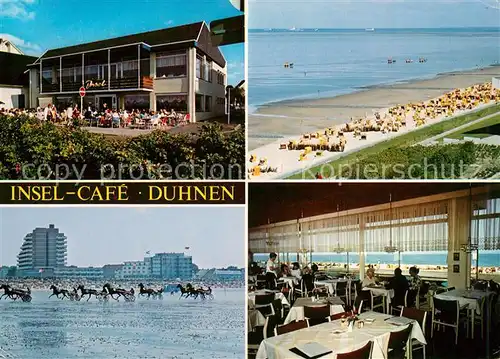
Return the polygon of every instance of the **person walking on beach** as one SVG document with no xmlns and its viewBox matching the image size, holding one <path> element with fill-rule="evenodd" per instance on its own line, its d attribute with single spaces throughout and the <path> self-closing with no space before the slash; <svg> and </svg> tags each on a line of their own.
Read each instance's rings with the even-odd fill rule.
<svg viewBox="0 0 500 359">
<path fill-rule="evenodd" d="M 276 265 L 275 261 L 277 257 L 277 253 L 272 252 L 270 255 L 266 265 L 266 272 L 267 288 L 272 290 L 276 289 L 277 271 L 279 267 Z"/>
</svg>

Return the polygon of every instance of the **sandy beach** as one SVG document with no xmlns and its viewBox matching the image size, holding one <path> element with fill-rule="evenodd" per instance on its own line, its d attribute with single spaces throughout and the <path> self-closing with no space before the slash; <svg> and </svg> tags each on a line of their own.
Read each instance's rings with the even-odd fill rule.
<svg viewBox="0 0 500 359">
<path fill-rule="evenodd" d="M 277 102 L 259 107 L 255 113 L 249 115 L 249 122 L 248 131 L 249 135 L 248 144 L 250 152 L 274 142 L 278 143 L 285 138 L 322 129 L 348 121 L 352 117 L 359 117 L 372 114 L 376 111 L 396 105 L 429 100 L 452 90 L 490 81 L 495 76 L 500 76 L 500 66 L 493 66 L 480 69 L 442 74 L 431 79 L 410 81 L 408 82 L 364 88 L 356 92 L 335 97 L 304 100 L 293 100 Z"/>
</svg>

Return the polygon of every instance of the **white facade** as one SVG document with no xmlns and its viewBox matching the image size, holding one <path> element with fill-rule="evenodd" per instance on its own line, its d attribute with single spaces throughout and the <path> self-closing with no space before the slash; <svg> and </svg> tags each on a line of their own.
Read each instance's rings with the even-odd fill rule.
<svg viewBox="0 0 500 359">
<path fill-rule="evenodd" d="M 143 261 L 130 261 L 124 262 L 123 267 L 115 272 L 115 279 L 122 279 L 143 278 L 147 278 L 151 276 L 151 267 L 150 262 L 147 258 Z"/>
<path fill-rule="evenodd" d="M 73 279 L 92 279 L 97 280 L 103 278 L 103 269 L 96 267 L 76 267 L 73 266 L 69 267 L 59 267 L 54 270 L 54 276 L 58 278 Z"/>
<path fill-rule="evenodd" d="M 13 44 L 13 43 L 6 39 L 0 38 L 0 52 L 4 52 L 16 54 L 23 55 L 23 52 Z"/>
<path fill-rule="evenodd" d="M 28 88 L 26 88 L 19 86 L 15 86 L 1 85 L 0 83 L 0 100 L 4 104 L 0 104 L 0 108 L 4 108 L 8 109 L 20 107 L 19 96 L 24 95 L 27 100 L 28 98 L 29 92 Z"/>
</svg>

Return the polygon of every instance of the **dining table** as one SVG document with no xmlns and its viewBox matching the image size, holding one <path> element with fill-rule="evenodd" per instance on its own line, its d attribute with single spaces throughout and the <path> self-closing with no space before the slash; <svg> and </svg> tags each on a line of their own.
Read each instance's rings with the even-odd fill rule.
<svg viewBox="0 0 500 359">
<path fill-rule="evenodd" d="M 280 300 L 282 304 L 282 305 L 289 306 L 291 305 L 285 295 L 281 292 L 277 290 L 273 290 L 263 289 L 261 290 L 257 290 L 252 292 L 248 292 L 248 306 L 251 308 L 255 308 L 255 297 L 258 295 L 266 295 L 272 293 L 274 293 L 275 297 L 275 300 Z"/>
<path fill-rule="evenodd" d="M 325 286 L 327 289 L 329 294 L 331 295 L 335 295 L 336 291 L 337 283 L 343 282 L 347 282 L 346 290 L 347 294 L 347 301 L 351 303 L 351 280 L 349 279 L 344 278 L 341 278 L 337 279 L 315 280 L 314 283 L 317 286 Z"/>
<path fill-rule="evenodd" d="M 329 305 L 330 307 L 330 316 L 345 311 L 344 306 L 345 303 L 338 297 L 323 298 L 320 300 L 316 300 L 312 297 L 306 297 L 302 298 L 297 298 L 284 321 L 284 325 L 294 321 L 299 321 L 305 319 L 304 312 L 304 307 L 307 306 L 311 307 Z"/>
<path fill-rule="evenodd" d="M 292 359 L 301 357 L 290 350 L 312 343 L 317 344 L 332 352 L 321 357 L 327 359 L 335 359 L 339 353 L 351 352 L 364 346 L 370 341 L 374 342 L 371 359 L 387 359 L 388 343 L 391 332 L 403 330 L 410 324 L 397 324 L 389 322 L 388 319 L 399 318 L 386 314 L 368 311 L 359 315 L 358 320 L 363 322 L 363 326 L 359 327 L 354 323 L 352 331 L 346 328 L 341 319 L 317 325 L 268 338 L 261 342 L 256 357 L 258 359 Z M 408 319 L 413 324 L 410 336 L 411 340 L 416 340 L 424 345 L 428 344 L 418 322 Z"/>
<path fill-rule="evenodd" d="M 368 291 L 368 290 L 372 292 L 373 296 L 384 296 L 385 298 L 386 309 L 386 313 L 390 313 L 390 306 L 392 298 L 394 298 L 395 293 L 393 289 L 388 289 L 383 286 L 377 286 L 379 285 L 375 286 L 368 286 L 361 289 L 364 291 Z"/>
</svg>

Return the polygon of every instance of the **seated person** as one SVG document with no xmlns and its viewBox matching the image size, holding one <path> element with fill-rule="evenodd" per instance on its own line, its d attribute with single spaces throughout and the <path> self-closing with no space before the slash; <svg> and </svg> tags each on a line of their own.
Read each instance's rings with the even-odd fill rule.
<svg viewBox="0 0 500 359">
<path fill-rule="evenodd" d="M 361 284 L 361 289 L 374 286 L 377 284 L 377 281 L 375 277 L 374 278 L 375 271 L 373 267 L 369 267 L 366 271 L 366 276 L 363 280 Z M 364 305 L 362 305 L 366 308 L 371 299 L 371 295 L 369 290 L 361 290 L 357 295 L 354 305 L 356 309 L 358 309 L 360 305 L 361 301 L 364 301 Z"/>
<path fill-rule="evenodd" d="M 300 266 L 298 262 L 293 262 L 295 263 L 292 263 L 291 275 L 295 277 L 300 280 L 302 276 L 301 269 L 300 271 Z"/>
<path fill-rule="evenodd" d="M 409 269 L 410 276 L 409 289 L 409 290 L 407 302 L 408 306 L 412 306 L 415 303 L 416 297 L 418 294 L 419 288 L 421 287 L 422 283 L 421 279 L 418 274 L 419 273 L 419 269 L 414 266 Z"/>
<path fill-rule="evenodd" d="M 282 265 L 281 263 L 281 275 L 285 277 L 291 276 L 291 273 L 289 268 L 287 264 L 283 263 Z"/>
<path fill-rule="evenodd" d="M 400 305 L 405 307 L 405 298 L 406 292 L 409 288 L 409 283 L 405 276 L 403 276 L 400 268 L 396 268 L 394 271 L 394 277 L 391 278 L 387 287 L 394 290 L 394 297 L 390 303 L 395 307 Z"/>
</svg>

